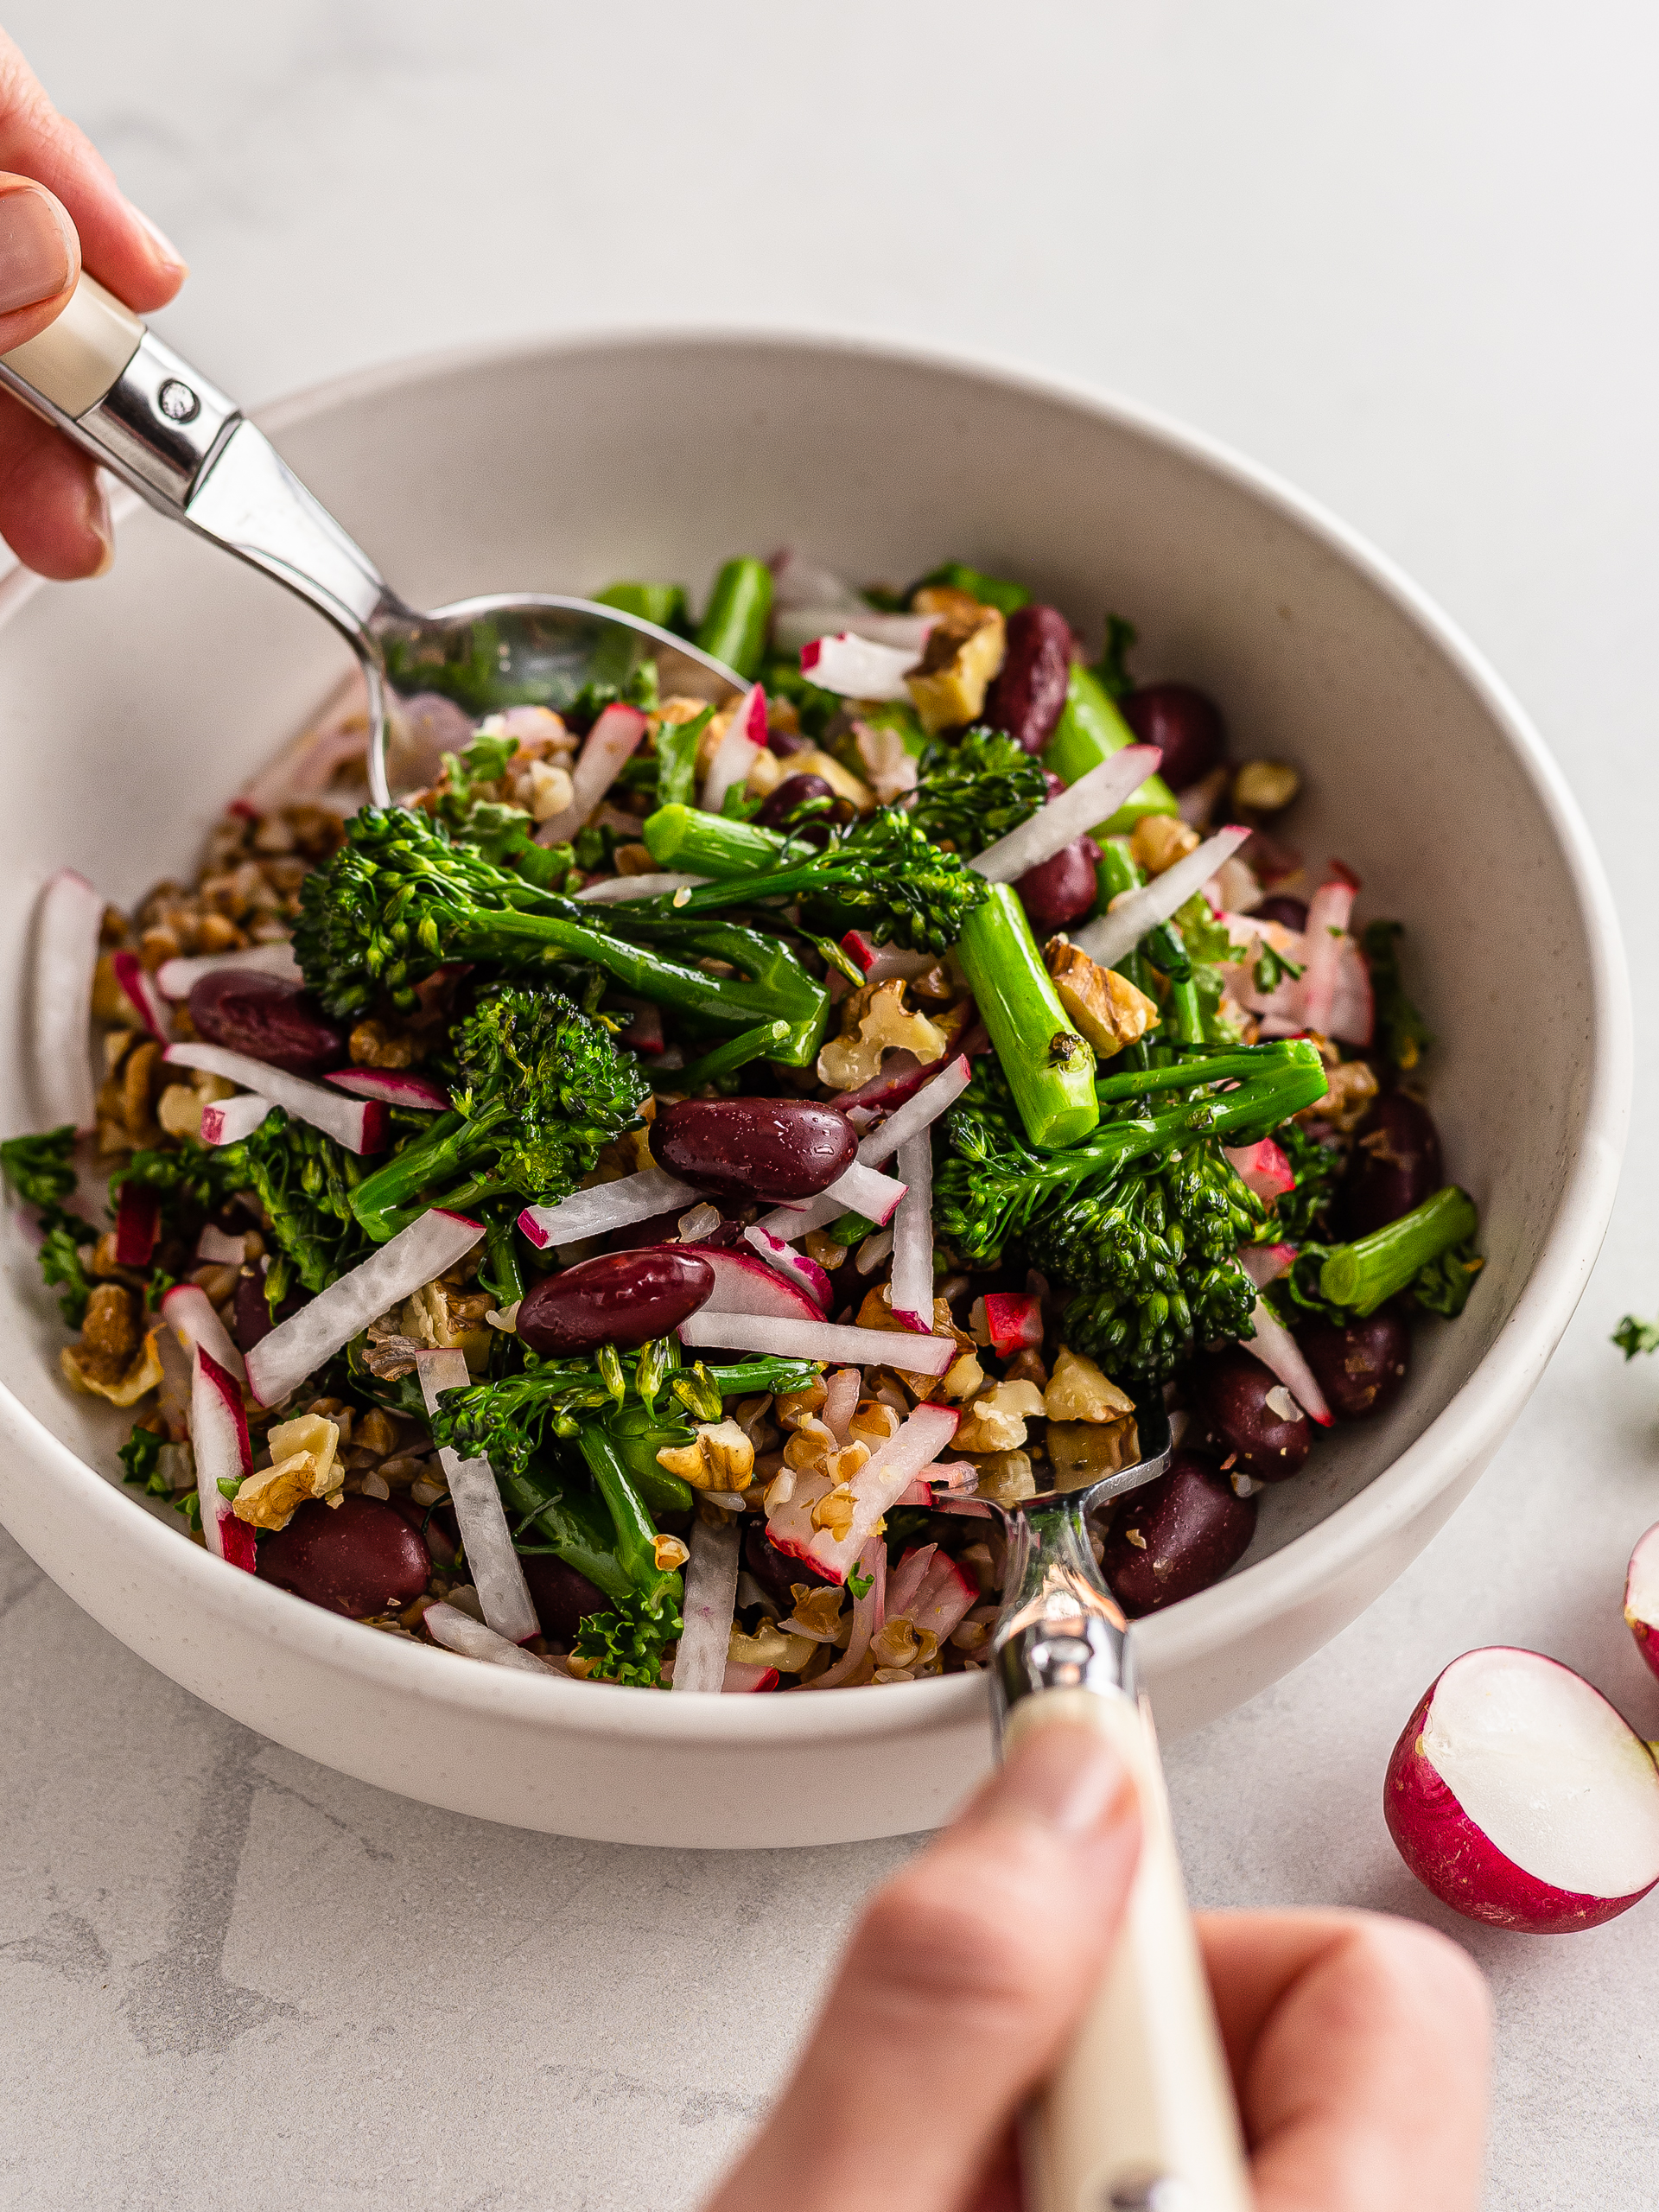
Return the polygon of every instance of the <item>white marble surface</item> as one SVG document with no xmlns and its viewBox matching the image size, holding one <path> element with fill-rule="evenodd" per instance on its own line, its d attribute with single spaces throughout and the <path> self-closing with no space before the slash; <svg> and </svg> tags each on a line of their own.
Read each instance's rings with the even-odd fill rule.
<svg viewBox="0 0 1659 2212">
<path fill-rule="evenodd" d="M 1659 1368 L 1623 1369 L 1605 1339 L 1626 1307 L 1658 1306 L 1648 937 L 1656 800 L 1651 604 L 1659 564 L 1650 235 L 1659 166 L 1649 105 L 1659 25 L 1635 3 L 1405 0 L 1389 10 L 1091 0 L 770 8 L 753 0 L 586 10 L 498 0 L 464 11 L 424 0 L 175 0 L 162 10 L 15 0 L 8 26 L 197 272 L 164 333 L 247 402 L 390 355 L 521 331 L 657 321 L 741 320 L 845 327 L 977 346 L 1118 386 L 1226 437 L 1328 501 L 1416 574 L 1486 648 L 1537 716 L 1600 838 L 1630 936 L 1640 996 L 1637 1146 L 1605 1255 L 1550 1376 L 1482 1486 L 1418 1566 L 1338 1643 L 1226 1725 L 1173 1750 L 1171 1774 L 1192 1887 L 1204 1903 L 1338 1900 L 1387 1906 L 1453 1925 L 1492 1975 L 1501 2019 L 1490 2198 L 1494 2212 L 1637 2212 L 1654 2202 L 1659 1903 L 1589 1936 L 1529 1942 L 1452 1924 L 1404 1875 L 1382 1827 L 1380 1775 L 1395 1733 L 1438 1667 L 1477 1642 L 1522 1641 L 1574 1662 L 1658 1736 L 1659 1704 L 1618 1616 L 1625 1552 L 1659 1510 Z M 0 2205 L 199 2212 L 434 2202 L 508 2212 L 690 2204 L 779 2075 L 840 1930 L 903 1843 L 732 1859 L 559 1843 L 429 1811 L 312 1768 L 199 1707 L 98 1630 L 0 1538 Z"/>
</svg>

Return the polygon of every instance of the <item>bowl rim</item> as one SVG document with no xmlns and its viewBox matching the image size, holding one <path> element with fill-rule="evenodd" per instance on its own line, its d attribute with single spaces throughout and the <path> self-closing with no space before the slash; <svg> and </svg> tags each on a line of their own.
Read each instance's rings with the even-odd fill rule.
<svg viewBox="0 0 1659 2212">
<path fill-rule="evenodd" d="M 1315 499 L 1220 441 L 1125 393 L 996 354 L 848 333 L 739 325 L 619 325 L 444 349 L 347 372 L 249 411 L 273 437 L 350 404 L 483 370 L 586 354 L 691 348 L 840 355 L 933 372 L 1082 410 L 1230 482 L 1313 537 L 1382 592 L 1455 668 L 1502 732 L 1556 839 L 1588 943 L 1592 1023 L 1583 1129 L 1542 1250 L 1509 1318 L 1474 1371 L 1426 1430 L 1354 1497 L 1277 1552 L 1135 1629 L 1142 1668 L 1151 1675 L 1200 1661 L 1205 1646 L 1233 1640 L 1313 1601 L 1447 1488 L 1459 1471 L 1495 1448 L 1540 1377 L 1583 1291 L 1602 1243 L 1616 1192 L 1629 1121 L 1633 1064 L 1632 1013 L 1622 935 L 1604 868 L 1564 776 L 1516 696 L 1459 626 L 1388 556 Z M 197 1611 L 354 1676 L 365 1688 L 420 1695 L 460 1711 L 666 1745 L 794 1744 L 911 1735 L 967 1719 L 983 1705 L 982 1674 L 842 1691 L 826 1698 L 642 1697 L 619 1686 L 535 1678 L 365 1630 L 251 1577 L 234 1576 L 88 1465 L 2 1384 L 0 1427 L 14 1447 L 64 1482 L 70 1499 L 130 1547 L 130 1570 L 186 1591 Z M 0 630 L 48 581 L 20 569 L 0 582 Z M 130 491 L 112 501 L 118 526 L 143 505 Z"/>
</svg>

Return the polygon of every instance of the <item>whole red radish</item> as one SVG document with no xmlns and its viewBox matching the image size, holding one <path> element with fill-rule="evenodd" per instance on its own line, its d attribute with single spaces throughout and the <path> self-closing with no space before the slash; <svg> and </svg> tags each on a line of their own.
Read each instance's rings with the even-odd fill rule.
<svg viewBox="0 0 1659 2212">
<path fill-rule="evenodd" d="M 1465 1654 L 1446 1669 L 1421 1701 L 1395 1747 L 1385 1779 L 1384 1811 L 1389 1831 L 1408 1867 L 1431 1892 L 1466 1917 L 1522 1933 L 1567 1933 L 1597 1925 L 1626 1910 L 1659 1882 L 1659 1770 L 1649 1748 L 1591 1684 L 1559 1662 L 1528 1650 L 1497 1646 Z"/>
</svg>

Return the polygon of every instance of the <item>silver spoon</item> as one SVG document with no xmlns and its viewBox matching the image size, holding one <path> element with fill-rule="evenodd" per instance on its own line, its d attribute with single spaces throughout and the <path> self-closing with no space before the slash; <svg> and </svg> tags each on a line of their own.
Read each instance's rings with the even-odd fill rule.
<svg viewBox="0 0 1659 2212">
<path fill-rule="evenodd" d="M 1073 1490 L 1053 1490 L 1000 1510 L 1009 1540 L 1002 1608 L 992 1641 L 990 1669 L 995 1726 L 1002 1751 L 1045 1718 L 1081 1722 L 1105 1732 L 1137 1784 L 1143 1827 L 1141 1855 L 1122 1929 L 1076 2041 L 1027 2113 L 1021 2149 L 1030 2212 L 1249 2212 L 1252 2198 L 1226 2059 L 1185 1900 L 1151 1718 L 1135 1681 L 1133 1632 L 1094 1559 L 1087 1522 L 1092 1510 L 1164 1474 L 1173 1455 L 1170 1423 L 1159 1392 L 1136 1405 L 1139 1459 L 1133 1465 Z"/>
<path fill-rule="evenodd" d="M 665 687 L 720 701 L 746 687 L 733 670 L 672 633 L 634 615 L 579 598 L 524 593 L 473 598 L 426 613 L 410 608 L 385 582 L 372 561 L 306 489 L 236 404 L 149 332 L 143 321 L 85 274 L 69 303 L 46 332 L 0 358 L 0 383 L 141 495 L 153 507 L 272 576 L 322 613 L 348 639 L 364 668 L 370 702 L 369 790 L 377 806 L 391 804 L 386 759 L 388 701 L 444 691 L 464 671 L 480 709 L 527 702 L 563 708 L 592 679 L 623 684 L 645 656 L 657 658 Z"/>
</svg>

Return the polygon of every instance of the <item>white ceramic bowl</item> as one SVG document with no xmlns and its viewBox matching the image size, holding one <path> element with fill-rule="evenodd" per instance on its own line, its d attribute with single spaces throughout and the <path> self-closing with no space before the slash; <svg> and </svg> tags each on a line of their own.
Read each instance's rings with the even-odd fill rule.
<svg viewBox="0 0 1659 2212">
<path fill-rule="evenodd" d="M 1317 1649 L 1400 1573 L 1467 1491 L 1524 1404 L 1577 1301 L 1603 1235 L 1619 1165 L 1629 1090 L 1629 1008 L 1616 923 L 1597 860 L 1560 779 L 1514 701 L 1442 616 L 1352 535 L 1254 468 L 1121 401 L 938 359 L 792 337 L 602 338 L 399 367 L 328 387 L 265 418 L 285 454 L 416 605 L 501 588 L 593 589 L 620 574 L 705 580 L 725 555 L 792 543 L 849 575 L 905 579 L 950 556 L 1024 579 L 1092 633 L 1109 607 L 1141 626 L 1140 671 L 1191 678 L 1223 702 L 1239 754 L 1291 758 L 1307 779 L 1295 835 L 1315 861 L 1335 851 L 1365 879 L 1364 911 L 1404 920 L 1410 975 L 1437 1035 L 1433 1095 L 1451 1173 L 1481 1202 L 1486 1268 L 1461 1321 L 1421 1329 L 1408 1393 L 1386 1418 L 1321 1443 L 1303 1477 L 1264 1496 L 1256 1541 L 1232 1577 L 1137 1630 L 1143 1670 L 1166 1734 L 1218 1717 Z M 527 1678 L 378 1634 L 223 1567 L 114 1479 L 121 1421 L 60 1384 L 58 1325 L 15 1234 L 0 1292 L 0 1516 L 45 1569 L 96 1618 L 176 1681 L 295 1750 L 407 1796 L 504 1821 L 595 1839 L 719 1847 L 804 1844 L 912 1831 L 939 1822 L 988 1762 L 983 1678 L 793 1696 L 696 1700 Z M 66 589 L 15 576 L 0 592 L 0 707 L 9 791 L 0 817 L 0 1001 L 13 1047 L 0 1071 L 0 1129 L 36 1126 L 22 1046 L 29 915 L 42 877 L 71 863 L 123 904 L 190 864 L 222 799 L 299 724 L 344 666 L 332 633 L 272 586 L 134 505 L 109 579 Z"/>
</svg>

